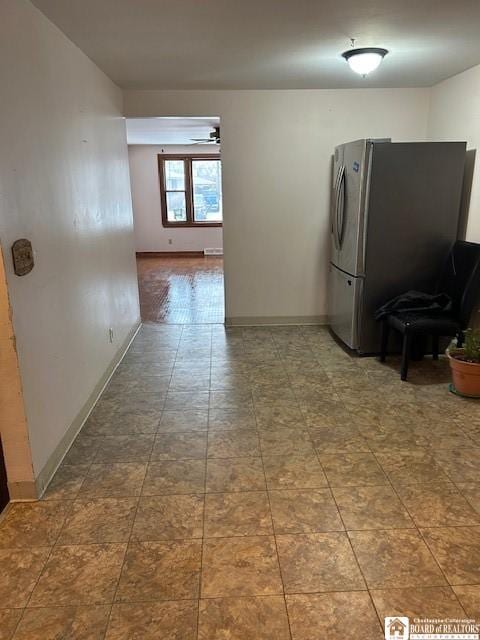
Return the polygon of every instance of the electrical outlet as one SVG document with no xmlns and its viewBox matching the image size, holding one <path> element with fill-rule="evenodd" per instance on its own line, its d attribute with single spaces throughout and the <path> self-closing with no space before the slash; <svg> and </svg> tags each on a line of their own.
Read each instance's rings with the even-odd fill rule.
<svg viewBox="0 0 480 640">
<path fill-rule="evenodd" d="M 168 239 L 168 244 L 171 245 L 173 244 L 173 242 L 171 238 Z"/>
<path fill-rule="evenodd" d="M 112 327 L 110 327 L 109 330 L 109 342 L 112 343 L 113 343 L 114 337 L 114 331 Z"/>
</svg>

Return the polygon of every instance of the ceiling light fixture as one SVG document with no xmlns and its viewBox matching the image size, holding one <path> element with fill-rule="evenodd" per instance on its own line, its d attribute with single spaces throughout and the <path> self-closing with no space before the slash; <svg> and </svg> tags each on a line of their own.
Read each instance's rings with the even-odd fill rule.
<svg viewBox="0 0 480 640">
<path fill-rule="evenodd" d="M 342 57 L 347 61 L 351 69 L 364 77 L 377 68 L 388 53 L 387 49 L 375 47 L 368 47 L 366 48 L 353 48 L 342 53 Z"/>
</svg>

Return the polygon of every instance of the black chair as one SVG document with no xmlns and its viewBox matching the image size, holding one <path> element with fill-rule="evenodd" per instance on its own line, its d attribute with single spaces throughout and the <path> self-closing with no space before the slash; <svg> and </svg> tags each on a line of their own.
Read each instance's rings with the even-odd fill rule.
<svg viewBox="0 0 480 640">
<path fill-rule="evenodd" d="M 385 362 L 386 358 L 389 334 L 391 328 L 403 334 L 403 341 L 401 371 L 401 380 L 407 379 L 409 361 L 414 340 L 420 336 L 432 336 L 432 358 L 438 359 L 440 337 L 458 337 L 459 347 L 463 344 L 463 332 L 468 326 L 471 315 L 480 297 L 480 244 L 463 241 L 457 241 L 453 246 L 446 262 L 436 290 L 437 293 L 446 293 L 452 300 L 451 310 L 447 312 L 437 312 L 433 313 L 409 311 L 389 314 L 382 319 L 381 346 L 380 362 Z"/>
</svg>

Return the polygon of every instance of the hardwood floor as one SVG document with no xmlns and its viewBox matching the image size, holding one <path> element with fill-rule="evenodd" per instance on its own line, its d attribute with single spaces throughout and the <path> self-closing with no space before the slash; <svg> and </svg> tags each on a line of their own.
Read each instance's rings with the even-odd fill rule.
<svg viewBox="0 0 480 640">
<path fill-rule="evenodd" d="M 176 324 L 224 323 L 224 313 L 223 257 L 157 257 L 137 256 L 137 265 L 140 297 L 141 317 L 144 322 Z"/>
</svg>

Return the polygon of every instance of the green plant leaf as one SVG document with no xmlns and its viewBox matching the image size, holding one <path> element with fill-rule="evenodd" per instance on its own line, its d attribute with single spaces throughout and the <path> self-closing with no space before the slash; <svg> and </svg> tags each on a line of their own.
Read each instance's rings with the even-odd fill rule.
<svg viewBox="0 0 480 640">
<path fill-rule="evenodd" d="M 468 360 L 480 363 L 480 329 L 475 329 L 475 330 L 471 328 L 465 331 L 464 350 L 464 355 Z"/>
</svg>

